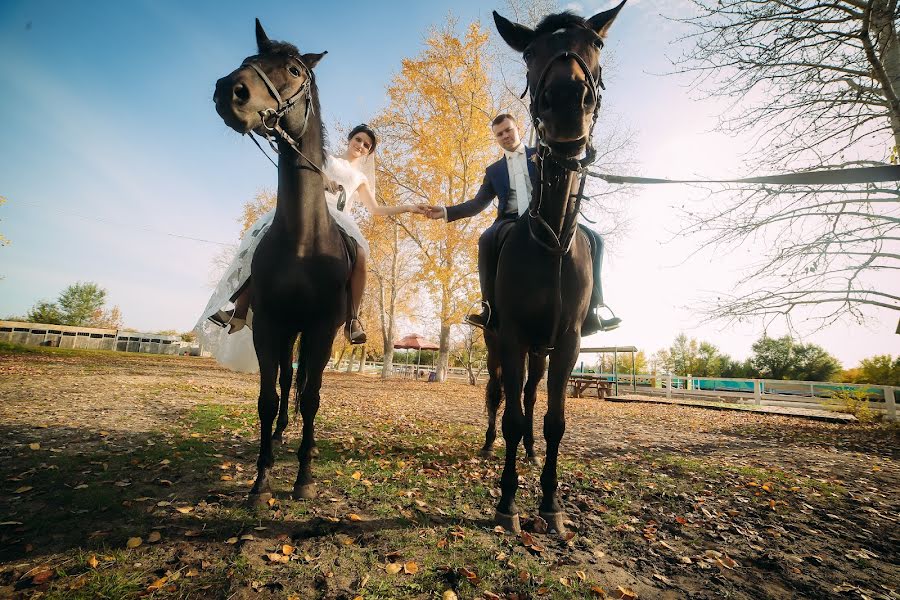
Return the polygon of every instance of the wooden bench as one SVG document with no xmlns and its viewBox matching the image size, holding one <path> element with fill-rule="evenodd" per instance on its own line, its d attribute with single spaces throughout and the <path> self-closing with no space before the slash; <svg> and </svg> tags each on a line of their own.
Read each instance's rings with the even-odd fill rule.
<svg viewBox="0 0 900 600">
<path fill-rule="evenodd" d="M 611 393 L 612 384 L 604 378 L 595 375 L 587 374 L 574 374 L 570 376 L 569 383 L 571 387 L 571 397 L 581 398 L 588 389 L 596 389 L 598 399 L 602 399 Z"/>
</svg>

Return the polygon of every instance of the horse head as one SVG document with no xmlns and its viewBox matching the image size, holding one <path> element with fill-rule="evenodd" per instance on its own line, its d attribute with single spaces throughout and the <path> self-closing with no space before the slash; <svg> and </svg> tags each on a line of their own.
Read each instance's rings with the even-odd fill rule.
<svg viewBox="0 0 900 600">
<path fill-rule="evenodd" d="M 242 134 L 254 131 L 262 135 L 268 135 L 278 126 L 298 137 L 302 134 L 315 98 L 315 83 L 312 70 L 326 53 L 314 54 L 301 54 L 295 45 L 269 39 L 258 18 L 256 24 L 256 35 L 258 54 L 247 57 L 237 69 L 217 81 L 213 100 L 218 114 L 229 127 Z"/>
<path fill-rule="evenodd" d="M 527 69 L 527 83 L 531 93 L 531 117 L 541 142 L 551 148 L 556 154 L 568 157 L 577 156 L 587 145 L 600 103 L 600 91 L 603 87 L 601 76 L 600 54 L 607 31 L 626 0 L 617 6 L 587 19 L 565 12 L 547 16 L 534 29 L 509 21 L 497 13 L 493 13 L 498 32 L 511 48 L 523 54 Z"/>
</svg>

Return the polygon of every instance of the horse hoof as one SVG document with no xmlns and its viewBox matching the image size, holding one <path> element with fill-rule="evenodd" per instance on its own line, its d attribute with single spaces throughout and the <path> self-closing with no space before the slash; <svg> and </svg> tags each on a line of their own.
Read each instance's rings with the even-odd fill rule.
<svg viewBox="0 0 900 600">
<path fill-rule="evenodd" d="M 262 493 L 249 493 L 247 500 L 247 506 L 252 509 L 255 508 L 263 508 L 267 506 L 268 502 L 272 497 L 272 494 L 268 492 Z"/>
<path fill-rule="evenodd" d="M 313 446 L 310 451 L 310 456 L 314 458 L 319 457 L 319 450 L 317 446 Z"/>
<path fill-rule="evenodd" d="M 534 466 L 538 468 L 542 467 L 542 463 L 540 459 L 536 456 L 527 456 L 526 458 L 527 462 Z"/>
<path fill-rule="evenodd" d="M 550 532 L 555 532 L 559 534 L 566 534 L 566 529 L 564 522 L 567 515 L 563 512 L 553 512 L 551 513 L 539 511 L 539 515 L 547 522 L 548 530 Z"/>
<path fill-rule="evenodd" d="M 317 493 L 316 484 L 312 483 L 313 484 L 295 485 L 293 493 L 293 497 L 298 500 L 303 499 L 313 499 L 317 497 Z"/>
<path fill-rule="evenodd" d="M 521 530 L 520 521 L 518 513 L 512 515 L 496 511 L 495 514 L 495 523 L 503 527 L 507 531 L 516 534 L 520 534 Z"/>
<path fill-rule="evenodd" d="M 493 457 L 493 453 L 492 449 L 488 449 L 484 448 L 479 451 L 479 456 L 484 459 L 488 459 Z"/>
<path fill-rule="evenodd" d="M 284 443 L 283 437 L 281 433 L 275 433 L 272 438 L 272 442 L 280 445 Z"/>
</svg>

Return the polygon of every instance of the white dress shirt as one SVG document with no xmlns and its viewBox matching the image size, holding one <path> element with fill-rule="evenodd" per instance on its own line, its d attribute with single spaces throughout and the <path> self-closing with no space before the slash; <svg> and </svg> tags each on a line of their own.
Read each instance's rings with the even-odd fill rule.
<svg viewBox="0 0 900 600">
<path fill-rule="evenodd" d="M 526 213 L 530 203 L 532 188 L 527 162 L 527 156 L 524 143 L 520 143 L 514 151 L 504 151 L 504 156 L 506 160 L 510 183 L 510 190 L 505 214 L 516 214 L 520 216 Z M 447 220 L 447 211 L 446 206 L 442 206 L 443 218 Z"/>
<path fill-rule="evenodd" d="M 514 151 L 504 151 L 507 162 L 510 184 L 510 190 L 507 207 L 507 214 L 516 213 L 520 216 L 526 214 L 530 202 L 532 189 L 527 164 L 527 157 L 524 144 L 520 143 Z"/>
</svg>

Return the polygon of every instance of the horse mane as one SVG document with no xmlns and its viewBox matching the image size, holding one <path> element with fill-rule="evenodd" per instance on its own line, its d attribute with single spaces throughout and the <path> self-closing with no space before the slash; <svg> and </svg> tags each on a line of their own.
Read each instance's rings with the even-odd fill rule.
<svg viewBox="0 0 900 600">
<path fill-rule="evenodd" d="M 552 33 L 560 29 L 566 29 L 576 27 L 591 29 L 586 19 L 569 11 L 563 11 L 563 12 L 552 14 L 545 17 L 535 28 L 535 37 L 549 33 Z"/>
</svg>

